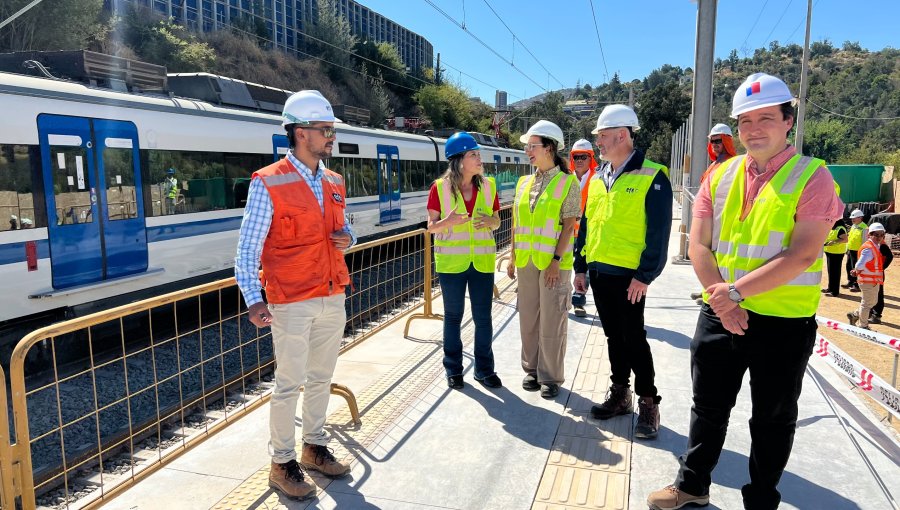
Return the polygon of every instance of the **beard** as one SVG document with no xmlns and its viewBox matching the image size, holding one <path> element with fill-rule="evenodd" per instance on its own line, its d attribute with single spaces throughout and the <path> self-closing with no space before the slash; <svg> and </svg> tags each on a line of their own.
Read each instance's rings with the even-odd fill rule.
<svg viewBox="0 0 900 510">
<path fill-rule="evenodd" d="M 319 149 L 311 151 L 315 156 L 321 160 L 327 159 L 332 156 L 333 148 L 333 144 L 329 143 Z"/>
</svg>

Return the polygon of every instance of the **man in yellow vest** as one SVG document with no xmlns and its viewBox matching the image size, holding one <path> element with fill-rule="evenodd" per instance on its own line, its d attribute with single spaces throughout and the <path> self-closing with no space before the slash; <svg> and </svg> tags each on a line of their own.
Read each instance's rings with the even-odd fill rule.
<svg viewBox="0 0 900 510">
<path fill-rule="evenodd" d="M 687 449 L 680 459 L 681 468 L 674 484 L 648 495 L 648 505 L 655 510 L 673 510 L 688 504 L 708 505 L 711 474 L 722 451 L 731 410 L 735 403 L 746 371 L 750 374 L 752 413 L 749 425 L 751 440 L 749 469 L 750 483 L 741 488 L 745 509 L 776 509 L 781 501 L 777 486 L 790 455 L 798 413 L 797 406 L 805 370 L 816 336 L 815 315 L 821 294 L 822 247 L 832 224 L 843 214 L 843 205 L 836 193 L 833 178 L 822 160 L 800 155 L 786 140 L 794 121 L 793 97 L 787 85 L 776 77 L 761 73 L 749 76 L 734 94 L 732 116 L 738 120 L 739 136 L 748 154 L 732 158 L 717 168 L 701 186 L 694 206 L 689 253 L 695 272 L 704 288 L 704 299 L 691 347 L 693 401 Z"/>
<path fill-rule="evenodd" d="M 626 105 L 609 105 L 600 113 L 594 133 L 601 158 L 605 161 L 591 182 L 576 245 L 575 292 L 586 292 L 588 271 L 595 301 L 607 340 L 612 382 L 606 401 L 591 408 L 593 418 L 604 419 L 632 413 L 632 394 L 629 384 L 631 371 L 635 372 L 635 391 L 639 397 L 639 415 L 634 434 L 636 438 L 652 439 L 658 436 L 660 397 L 654 384 L 655 370 L 644 324 L 645 297 L 648 287 L 665 267 L 672 217 L 672 191 L 666 167 L 644 158 L 644 153 L 634 148 L 632 134 L 640 128 L 636 113 Z"/>
<path fill-rule="evenodd" d="M 847 239 L 848 241 L 847 229 L 842 219 L 838 219 L 834 224 L 826 239 L 823 250 L 825 254 L 828 279 L 827 287 L 822 289 L 822 293 L 826 296 L 833 297 L 839 296 L 840 292 L 840 281 L 844 255 L 847 251 Z"/>
<path fill-rule="evenodd" d="M 169 215 L 175 214 L 175 207 L 178 194 L 178 188 L 177 184 L 178 182 L 175 176 L 175 168 L 169 168 L 166 173 L 166 178 L 164 182 L 164 189 L 166 209 L 166 214 Z"/>
<path fill-rule="evenodd" d="M 598 164 L 595 159 L 592 143 L 585 139 L 580 139 L 575 142 L 570 150 L 570 166 L 579 182 L 581 191 L 581 206 L 580 213 L 583 215 L 588 194 L 590 181 L 595 174 Z M 572 296 L 572 303 L 574 310 L 574 314 L 578 317 L 585 317 L 586 293 L 575 291 Z M 576 222 L 575 235 L 578 235 L 578 225 Z M 589 281 L 586 281 L 586 287 L 589 287 Z"/>
<path fill-rule="evenodd" d="M 847 236 L 847 258 L 846 267 L 848 282 L 844 287 L 849 289 L 852 292 L 860 292 L 860 288 L 857 281 L 857 277 L 851 272 L 855 268 L 858 256 L 858 252 L 862 246 L 863 242 L 868 238 L 868 227 L 864 221 L 864 214 L 860 209 L 856 209 L 851 212 L 850 216 L 851 224 Z"/>
</svg>

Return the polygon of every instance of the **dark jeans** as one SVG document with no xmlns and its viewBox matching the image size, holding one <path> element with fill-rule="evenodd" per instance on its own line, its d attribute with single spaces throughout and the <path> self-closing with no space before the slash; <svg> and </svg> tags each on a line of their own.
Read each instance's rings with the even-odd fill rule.
<svg viewBox="0 0 900 510">
<path fill-rule="evenodd" d="M 590 270 L 591 286 L 602 325 L 607 339 L 609 357 L 611 365 L 611 381 L 616 384 L 629 385 L 630 375 L 634 370 L 635 378 L 634 390 L 640 397 L 657 397 L 657 389 L 654 384 L 655 374 L 652 355 L 644 326 L 644 316 L 645 298 L 634 304 L 627 299 L 627 289 L 632 279 L 631 275 L 609 275 Z"/>
<path fill-rule="evenodd" d="M 482 379 L 494 374 L 494 358 L 492 350 L 492 325 L 491 314 L 494 278 L 493 273 L 480 273 L 471 264 L 468 269 L 461 273 L 438 273 L 444 305 L 443 349 L 444 353 L 443 363 L 447 376 L 461 375 L 463 370 L 463 348 L 461 338 L 461 326 L 465 305 L 465 296 L 467 285 L 471 304 L 471 311 L 475 330 L 474 353 L 476 379 Z"/>
<path fill-rule="evenodd" d="M 814 318 L 782 318 L 749 313 L 749 327 L 744 336 L 733 335 L 726 330 L 708 305 L 703 305 L 691 345 L 691 361 L 693 388 L 693 401 L 687 450 L 680 458 L 681 467 L 675 484 L 680 490 L 696 496 L 708 494 L 712 472 L 718 461 L 725 439 L 730 413 L 741 387 L 744 372 L 749 369 L 752 409 L 750 422 L 751 446 L 749 461 L 750 483 L 742 488 L 745 509 L 776 509 L 780 501 L 780 494 L 776 488 L 789 458 L 792 447 L 798 413 L 798 400 L 807 363 L 815 341 L 816 322 Z"/>
<path fill-rule="evenodd" d="M 575 292 L 573 292 L 571 302 L 573 306 L 579 306 L 584 307 L 586 304 L 586 294 Z M 585 275 L 586 285 L 589 290 L 590 288 L 590 275 L 589 273 Z"/>
<path fill-rule="evenodd" d="M 827 289 L 835 296 L 839 295 L 840 291 L 841 269 L 842 271 L 844 253 L 839 254 L 825 253 L 827 266 L 828 280 L 828 284 Z"/>
<path fill-rule="evenodd" d="M 850 275 L 850 271 L 854 268 L 858 260 L 858 251 L 852 250 L 848 250 L 847 255 L 846 270 L 847 272 L 848 284 L 857 285 L 857 278 Z"/>
<path fill-rule="evenodd" d="M 882 316 L 885 305 L 884 296 L 884 285 L 879 285 L 878 298 L 876 305 L 871 310 L 875 315 Z"/>
</svg>

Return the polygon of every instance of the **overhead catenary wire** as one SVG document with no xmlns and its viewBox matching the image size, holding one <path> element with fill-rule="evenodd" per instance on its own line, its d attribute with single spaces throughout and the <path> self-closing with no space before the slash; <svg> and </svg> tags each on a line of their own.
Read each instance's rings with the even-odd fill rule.
<svg viewBox="0 0 900 510">
<path fill-rule="evenodd" d="M 565 85 L 554 75 L 550 71 L 516 35 L 503 19 L 496 11 L 487 0 L 482 0 L 485 4 L 509 32 L 513 37 L 514 46 L 513 47 L 513 52 L 515 47 L 515 42 L 518 41 L 520 46 L 535 60 L 542 69 L 547 72 L 549 76 L 553 78 L 561 87 L 565 88 Z M 514 60 L 514 52 L 513 54 L 513 62 Z"/>
<path fill-rule="evenodd" d="M 464 26 L 460 24 L 457 20 L 444 11 L 431 0 L 423 0 L 459 28 L 468 34 L 485 48 L 510 66 L 544 92 L 548 90 L 511 62 L 496 51 Z"/>
<path fill-rule="evenodd" d="M 791 41 L 794 35 L 799 29 L 800 27 L 804 25 L 806 20 L 806 16 L 804 15 L 800 22 L 798 24 L 788 37 L 786 38 L 785 42 L 788 43 Z M 819 1 L 820 0 L 816 0 L 814 4 L 813 3 L 813 8 L 818 5 Z"/>
<path fill-rule="evenodd" d="M 767 36 L 762 46 L 765 47 L 774 32 L 781 22 L 788 10 L 793 0 L 789 0 L 786 5 L 784 9 L 776 22 Z"/>
<path fill-rule="evenodd" d="M 589 0 L 592 14 L 592 18 L 594 23 L 598 42 L 600 48 L 601 56 L 604 68 L 604 75 L 607 82 L 609 81 L 609 75 L 604 53 L 601 39 L 599 31 L 599 27 L 597 22 L 596 15 L 593 3 L 593 0 Z"/>
<path fill-rule="evenodd" d="M 761 17 L 764 10 L 767 5 L 769 0 L 766 0 L 760 10 L 755 20 L 747 34 L 740 48 L 742 51 L 746 51 L 747 46 L 746 45 L 749 38 L 755 28 Z"/>
<path fill-rule="evenodd" d="M 900 117 L 861 117 L 848 115 L 835 112 L 819 105 L 807 98 L 807 103 L 811 104 L 817 108 L 829 114 L 845 118 L 856 120 L 876 120 L 885 121 L 896 120 L 900 120 Z"/>
<path fill-rule="evenodd" d="M 500 90 L 500 88 L 496 86 L 486 82 L 470 74 L 469 74 L 454 66 L 442 59 L 442 65 L 446 66 L 451 69 L 465 76 L 493 89 Z M 520 99 L 524 99 L 524 98 L 509 92 L 507 92 L 508 96 Z"/>
</svg>

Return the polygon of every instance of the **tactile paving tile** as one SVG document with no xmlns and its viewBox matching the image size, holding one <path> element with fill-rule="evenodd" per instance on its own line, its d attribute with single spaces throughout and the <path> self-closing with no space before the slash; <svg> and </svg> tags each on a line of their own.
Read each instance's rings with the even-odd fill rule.
<svg viewBox="0 0 900 510">
<path fill-rule="evenodd" d="M 560 508 L 621 509 L 627 508 L 628 498 L 629 476 L 590 469 L 573 468 L 550 465 L 546 469 L 539 486 L 532 509 L 539 509 Z"/>
<path fill-rule="evenodd" d="M 623 441 L 604 440 L 581 437 L 559 436 L 555 442 L 550 453 L 548 464 L 568 467 L 594 469 L 623 474 L 628 474 L 630 466 L 630 456 L 631 452 L 630 443 Z"/>
<path fill-rule="evenodd" d="M 437 330 L 432 336 L 416 348 L 388 372 L 356 396 L 362 423 L 358 425 L 354 423 L 347 407 L 343 406 L 327 418 L 326 427 L 332 438 L 328 446 L 334 449 L 336 459 L 354 462 L 360 450 L 385 457 L 415 425 L 446 392 L 442 377 L 442 330 Z M 262 509 L 286 508 L 281 502 L 284 497 L 268 487 L 269 466 L 266 465 L 215 505 L 213 510 Z M 493 302 L 492 316 L 495 322 L 502 322 L 514 314 L 515 286 L 500 280 L 501 299 Z M 474 327 L 468 312 L 463 321 L 462 338 L 465 347 L 474 341 Z M 312 475 L 321 492 L 331 482 L 329 478 Z"/>
</svg>

